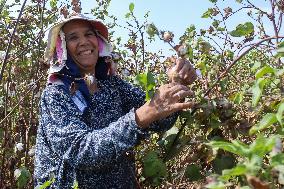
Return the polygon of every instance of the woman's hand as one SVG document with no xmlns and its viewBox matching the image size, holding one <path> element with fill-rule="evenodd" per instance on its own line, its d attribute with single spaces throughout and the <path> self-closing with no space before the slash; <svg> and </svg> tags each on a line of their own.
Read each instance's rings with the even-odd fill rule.
<svg viewBox="0 0 284 189">
<path fill-rule="evenodd" d="M 194 68 L 189 61 L 185 60 L 186 59 L 178 58 L 179 59 L 172 58 L 172 61 L 176 63 L 175 64 L 168 72 L 168 74 L 170 82 L 176 82 L 184 85 L 188 85 L 193 83 L 196 80 L 197 76 L 196 72 Z"/>
<path fill-rule="evenodd" d="M 171 84 L 162 85 L 156 92 L 153 98 L 147 103 L 143 105 L 143 106 L 136 110 L 136 120 L 138 125 L 143 128 L 147 127 L 153 122 L 160 119 L 165 118 L 171 114 L 175 112 L 179 111 L 183 109 L 187 109 L 192 107 L 194 103 L 192 102 L 181 102 L 182 99 L 193 94 L 193 92 L 189 90 L 186 86 L 176 83 L 169 83 Z"/>
</svg>

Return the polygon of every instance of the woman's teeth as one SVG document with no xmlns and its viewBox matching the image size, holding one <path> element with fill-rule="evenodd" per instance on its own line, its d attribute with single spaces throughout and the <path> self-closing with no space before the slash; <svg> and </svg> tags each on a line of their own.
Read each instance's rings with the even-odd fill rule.
<svg viewBox="0 0 284 189">
<path fill-rule="evenodd" d="M 88 51 L 84 51 L 79 54 L 81 55 L 88 55 L 92 53 L 92 51 L 90 50 L 86 50 Z"/>
</svg>

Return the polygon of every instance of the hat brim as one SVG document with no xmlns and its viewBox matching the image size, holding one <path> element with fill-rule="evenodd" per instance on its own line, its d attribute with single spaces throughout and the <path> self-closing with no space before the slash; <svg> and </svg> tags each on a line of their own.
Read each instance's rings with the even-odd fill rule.
<svg viewBox="0 0 284 189">
<path fill-rule="evenodd" d="M 69 18 L 61 20 L 50 28 L 49 31 L 48 35 L 47 44 L 45 52 L 45 58 L 49 63 L 52 58 L 53 60 L 53 55 L 55 51 L 56 41 L 60 31 L 63 25 L 72 20 L 84 20 L 90 22 L 91 24 L 100 35 L 100 37 L 103 37 L 103 39 L 106 43 L 108 40 L 108 30 L 106 26 L 101 22 L 90 18 L 80 14 L 80 15 L 73 16 Z"/>
</svg>

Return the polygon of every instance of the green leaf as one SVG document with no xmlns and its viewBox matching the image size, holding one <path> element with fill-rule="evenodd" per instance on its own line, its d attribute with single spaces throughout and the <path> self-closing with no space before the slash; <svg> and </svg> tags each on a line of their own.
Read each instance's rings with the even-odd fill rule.
<svg viewBox="0 0 284 189">
<path fill-rule="evenodd" d="M 191 61 L 194 57 L 193 52 L 193 49 L 190 45 L 188 48 L 188 57 Z"/>
<path fill-rule="evenodd" d="M 276 117 L 281 126 L 283 125 L 282 118 L 283 120 L 284 108 L 284 102 L 282 102 L 279 106 L 278 110 L 276 114 Z"/>
<path fill-rule="evenodd" d="M 57 0 L 50 0 L 50 5 L 52 9 L 53 7 L 53 9 L 57 7 Z"/>
<path fill-rule="evenodd" d="M 236 0 L 236 2 L 241 3 L 242 3 L 243 0 Z"/>
<path fill-rule="evenodd" d="M 40 189 L 45 189 L 53 184 L 51 183 L 54 183 L 55 179 L 55 178 L 53 178 L 43 183 L 39 188 Z M 37 187 L 36 186 L 36 188 L 37 188 Z"/>
<path fill-rule="evenodd" d="M 191 24 L 186 30 L 187 33 L 190 33 L 196 30 L 196 28 L 194 24 Z"/>
<path fill-rule="evenodd" d="M 25 186 L 26 186 L 28 182 L 31 177 L 31 173 L 29 171 L 26 167 L 21 167 L 23 168 L 20 168 L 21 173 L 19 177 L 17 179 L 17 187 L 21 189 L 21 188 L 25 188 Z"/>
<path fill-rule="evenodd" d="M 220 83 L 221 90 L 222 92 L 226 92 L 227 91 L 227 87 L 229 80 L 228 78 L 225 78 L 221 80 Z"/>
<path fill-rule="evenodd" d="M 275 123 L 277 122 L 276 114 L 272 113 L 269 113 L 265 115 L 259 123 L 251 128 L 249 132 L 251 135 L 256 133 L 257 132 L 270 127 L 271 126 Z"/>
<path fill-rule="evenodd" d="M 201 167 L 196 164 L 190 164 L 192 165 L 188 165 L 185 171 L 185 175 L 188 179 L 188 180 L 192 182 L 193 181 L 197 181 L 202 179 L 203 177 L 201 173 Z"/>
<path fill-rule="evenodd" d="M 79 181 L 75 180 L 72 187 L 74 189 L 79 189 L 78 182 Z"/>
<path fill-rule="evenodd" d="M 257 72 L 255 75 L 256 79 L 258 79 L 262 77 L 266 74 L 271 73 L 271 74 L 275 74 L 275 70 L 271 67 L 269 66 L 265 66 L 263 67 L 259 70 Z"/>
<path fill-rule="evenodd" d="M 230 32 L 230 36 L 231 35 L 234 37 L 238 37 L 247 36 L 251 35 L 254 31 L 254 26 L 251 22 L 247 22 L 243 24 L 239 24 L 236 28 L 236 29 Z"/>
<path fill-rule="evenodd" d="M 129 18 L 131 15 L 129 12 L 125 14 L 125 18 Z"/>
<path fill-rule="evenodd" d="M 227 169 L 222 171 L 222 176 L 220 178 L 225 181 L 229 180 L 232 177 L 238 176 L 246 174 L 247 170 L 246 166 L 242 164 L 240 164 L 235 167 L 231 169 Z"/>
<path fill-rule="evenodd" d="M 146 100 L 148 101 L 153 96 L 154 92 L 154 90 L 153 92 L 156 82 L 155 84 L 155 79 L 153 74 L 151 72 L 147 71 L 141 74 L 138 74 L 134 79 L 135 84 L 137 84 L 141 86 L 146 92 Z"/>
<path fill-rule="evenodd" d="M 251 68 L 252 72 L 253 71 L 257 70 L 261 65 L 261 62 L 259 61 L 255 61 L 252 67 Z"/>
<path fill-rule="evenodd" d="M 283 153 L 279 153 L 281 154 L 278 154 L 274 156 L 273 155 L 270 159 L 270 163 L 272 167 L 274 167 L 278 165 L 283 165 L 284 163 L 284 154 Z"/>
<path fill-rule="evenodd" d="M 210 146 L 214 148 L 221 149 L 225 150 L 226 151 L 239 155 L 243 157 L 248 157 L 249 155 L 249 146 L 239 141 L 233 140 L 232 142 L 216 141 L 211 141 L 210 143 L 206 143 Z"/>
<path fill-rule="evenodd" d="M 204 12 L 201 18 L 208 18 L 212 16 L 213 10 L 214 9 L 210 8 L 205 12 Z"/>
<path fill-rule="evenodd" d="M 134 8 L 134 3 L 130 3 L 129 6 L 129 11 L 132 12 L 133 12 Z"/>
<path fill-rule="evenodd" d="M 212 27 L 213 25 L 215 28 L 219 28 L 218 27 L 220 23 L 220 21 L 216 20 L 215 19 L 212 23 Z"/>
<path fill-rule="evenodd" d="M 216 0 L 209 0 L 210 2 L 215 3 L 218 1 Z"/>
<path fill-rule="evenodd" d="M 278 45 L 277 54 L 276 56 L 279 57 L 284 57 L 284 41 L 282 42 Z"/>
<path fill-rule="evenodd" d="M 225 31 L 225 28 L 223 27 L 219 27 L 218 26 L 217 31 Z"/>
<path fill-rule="evenodd" d="M 244 93 L 243 92 L 239 92 L 234 95 L 234 99 L 233 100 L 235 104 L 239 104 L 243 101 Z"/>
<path fill-rule="evenodd" d="M 210 189 L 226 189 L 227 187 L 227 185 L 220 181 L 216 181 L 218 182 L 212 182 L 204 186 L 207 188 Z"/>
<path fill-rule="evenodd" d="M 159 33 L 157 28 L 152 22 L 151 24 L 147 24 L 146 27 L 147 28 L 146 31 L 150 37 L 154 37 L 155 33 L 156 34 L 158 35 Z"/>
<path fill-rule="evenodd" d="M 254 175 L 258 173 L 261 168 L 262 162 L 263 162 L 263 158 L 257 155 L 252 153 L 250 158 L 249 161 L 245 161 L 245 163 L 244 163 L 246 166 L 247 170 L 247 174 L 251 174 Z"/>
<path fill-rule="evenodd" d="M 184 148 L 186 144 L 189 140 L 188 137 L 182 136 L 184 137 L 179 137 L 176 141 L 177 134 L 171 134 L 169 135 L 164 137 L 164 138 L 160 144 L 164 147 L 165 151 L 164 160 L 167 161 L 177 156 Z"/>
<path fill-rule="evenodd" d="M 253 92 L 252 101 L 252 106 L 255 107 L 258 103 L 263 91 L 264 85 L 266 84 L 267 80 L 263 78 L 259 78 L 256 82 L 255 84 L 252 88 L 252 94 Z"/>
<path fill-rule="evenodd" d="M 275 145 L 276 136 L 271 136 L 268 138 L 266 138 L 261 135 L 259 135 L 255 141 L 250 145 L 250 151 L 252 155 L 256 155 L 262 158 L 263 156 L 271 151 Z"/>
<path fill-rule="evenodd" d="M 159 184 L 159 179 L 162 178 L 166 177 L 168 175 L 167 170 L 167 168 L 164 162 L 159 158 L 157 153 L 154 151 L 150 151 L 150 152 L 146 154 L 146 155 L 143 159 L 143 176 L 147 178 L 151 178 L 154 182 L 155 184 Z"/>
<path fill-rule="evenodd" d="M 235 158 L 231 155 L 222 155 L 221 157 L 217 157 L 213 160 L 212 165 L 214 172 L 218 174 L 221 174 L 223 170 L 228 169 L 230 169 L 234 167 L 235 165 Z"/>
</svg>

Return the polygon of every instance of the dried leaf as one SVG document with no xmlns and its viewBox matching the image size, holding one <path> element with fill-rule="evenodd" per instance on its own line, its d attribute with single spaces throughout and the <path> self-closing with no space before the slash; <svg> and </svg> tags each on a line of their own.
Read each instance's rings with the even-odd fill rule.
<svg viewBox="0 0 284 189">
<path fill-rule="evenodd" d="M 258 178 L 254 176 L 247 176 L 247 180 L 249 184 L 254 188 L 252 189 L 269 189 L 269 184 L 263 181 L 262 181 Z"/>
</svg>

